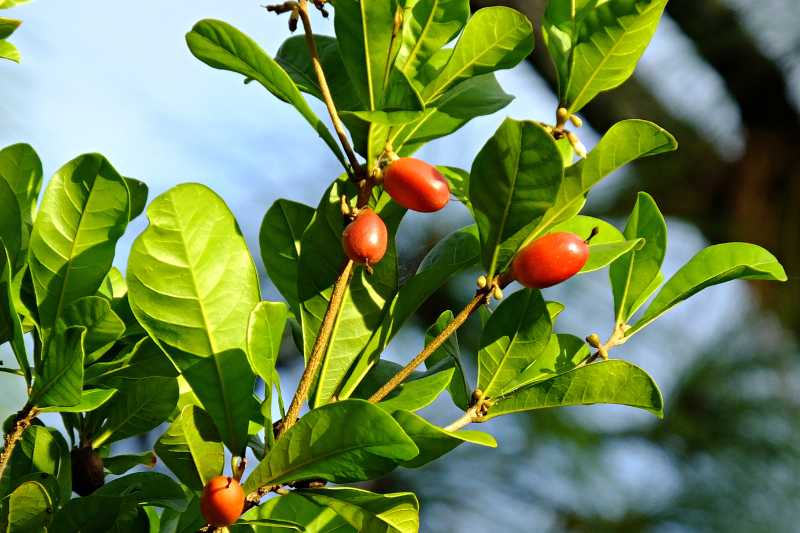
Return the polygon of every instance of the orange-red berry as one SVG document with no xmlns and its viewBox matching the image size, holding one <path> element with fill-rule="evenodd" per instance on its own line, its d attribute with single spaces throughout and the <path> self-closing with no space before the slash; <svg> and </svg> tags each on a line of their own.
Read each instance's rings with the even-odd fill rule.
<svg viewBox="0 0 800 533">
<path fill-rule="evenodd" d="M 514 279 L 523 285 L 530 288 L 546 288 L 562 282 L 579 272 L 583 267 L 588 259 L 589 253 L 589 246 L 585 241 L 575 234 L 566 232 L 556 232 L 544 236 L 534 241 L 519 251 L 512 263 L 511 271 Z"/>
<path fill-rule="evenodd" d="M 388 231 L 382 219 L 373 211 L 367 208 L 361 211 L 351 223 L 347 225 L 342 234 L 342 245 L 347 256 L 355 262 L 361 264 L 373 265 L 379 262 L 385 254 L 388 242 Z"/>
<path fill-rule="evenodd" d="M 208 481 L 204 488 L 201 500 L 201 512 L 207 523 L 213 526 L 220 527 L 232 525 L 238 520 L 244 509 L 245 497 L 244 492 L 239 482 L 232 477 L 218 476 Z"/>
<path fill-rule="evenodd" d="M 450 194 L 449 186 L 443 175 L 433 166 L 419 159 L 407 157 L 394 160 L 384 171 L 383 183 L 384 188 L 397 203 L 408 209 L 421 212 L 432 212 L 440 210 L 447 204 Z"/>
</svg>

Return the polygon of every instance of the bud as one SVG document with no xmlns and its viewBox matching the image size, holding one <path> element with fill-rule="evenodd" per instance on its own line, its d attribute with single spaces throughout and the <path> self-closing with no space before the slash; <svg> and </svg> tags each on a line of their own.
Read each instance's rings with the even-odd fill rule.
<svg viewBox="0 0 800 533">
<path fill-rule="evenodd" d="M 503 291 L 497 286 L 496 285 L 493 289 L 493 297 L 497 300 L 501 300 L 503 297 Z"/>
<path fill-rule="evenodd" d="M 577 128 L 578 128 L 582 127 L 583 123 L 581 119 L 576 115 L 570 115 L 569 119 L 572 124 Z"/>
<path fill-rule="evenodd" d="M 600 348 L 602 342 L 599 336 L 595 333 L 594 333 L 586 337 L 586 342 L 590 345 L 595 348 Z"/>
<path fill-rule="evenodd" d="M 486 276 L 482 275 L 477 279 L 477 287 L 480 289 L 484 289 L 487 285 L 487 280 Z"/>
<path fill-rule="evenodd" d="M 557 125 L 561 125 L 565 124 L 569 116 L 567 109 L 563 107 L 559 107 L 556 113 Z"/>
</svg>

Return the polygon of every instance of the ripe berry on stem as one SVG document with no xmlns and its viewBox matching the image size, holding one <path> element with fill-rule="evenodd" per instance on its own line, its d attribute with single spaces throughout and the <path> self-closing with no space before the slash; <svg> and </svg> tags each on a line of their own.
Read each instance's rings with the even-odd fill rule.
<svg viewBox="0 0 800 533">
<path fill-rule="evenodd" d="M 397 203 L 408 209 L 421 212 L 432 212 L 440 210 L 448 203 L 450 194 L 449 186 L 443 175 L 433 166 L 419 159 L 407 157 L 397 159 L 390 163 L 383 172 L 383 187 Z"/>
<path fill-rule="evenodd" d="M 388 242 L 388 231 L 382 219 L 373 211 L 367 208 L 360 211 L 354 220 L 347 225 L 342 234 L 342 245 L 347 256 L 355 262 L 369 266 L 378 263 L 383 257 L 386 251 Z"/>
<path fill-rule="evenodd" d="M 201 501 L 201 512 L 208 524 L 217 527 L 224 527 L 234 524 L 239 518 L 244 508 L 245 494 L 239 482 L 232 477 L 222 476 L 217 476 L 208 481 L 203 490 Z"/>
<path fill-rule="evenodd" d="M 589 253 L 589 247 L 587 242 L 577 235 L 567 232 L 556 232 L 544 236 L 532 242 L 519 251 L 512 263 L 511 270 L 513 278 L 523 285 L 529 288 L 546 288 L 562 282 L 579 272 L 583 267 L 588 259 Z"/>
</svg>

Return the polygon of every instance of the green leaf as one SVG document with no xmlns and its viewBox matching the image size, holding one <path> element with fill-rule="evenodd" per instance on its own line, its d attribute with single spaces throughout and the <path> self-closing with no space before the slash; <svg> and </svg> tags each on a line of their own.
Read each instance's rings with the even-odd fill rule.
<svg viewBox="0 0 800 533">
<path fill-rule="evenodd" d="M 125 325 L 122 321 L 112 310 L 109 301 L 99 296 L 87 296 L 74 301 L 64 308 L 61 318 L 65 327 L 81 326 L 87 329 L 85 341 L 86 363 L 90 364 L 106 353 L 125 332 Z"/>
<path fill-rule="evenodd" d="M 311 490 L 300 490 L 298 494 L 322 506 L 331 508 L 341 516 L 360 533 L 415 533 L 419 531 L 419 503 L 416 496 L 412 493 L 377 494 L 362 489 L 347 487 L 336 487 Z"/>
<path fill-rule="evenodd" d="M 615 88 L 628 79 L 655 32 L 667 0 L 614 0 L 603 3 L 589 2 L 580 14 L 580 21 L 571 57 L 569 77 L 561 96 L 562 104 L 572 113 L 579 111 L 599 93 Z"/>
<path fill-rule="evenodd" d="M 258 303 L 251 313 L 249 319 L 247 339 L 248 345 L 248 358 L 253 371 L 264 381 L 266 388 L 271 388 L 277 360 L 288 316 L 288 309 L 285 303 L 264 301 Z"/>
<path fill-rule="evenodd" d="M 21 252 L 27 250 L 39 195 L 41 188 L 43 173 L 41 161 L 32 147 L 26 144 L 15 144 L 0 150 L 0 181 L 4 180 L 11 188 L 16 196 L 23 223 L 22 243 Z"/>
<path fill-rule="evenodd" d="M 454 368 L 447 368 L 426 372 L 416 372 L 398 386 L 382 401 L 376 404 L 389 413 L 399 410 L 415 411 L 430 405 L 448 386 L 453 378 Z M 355 397 L 368 398 L 404 367 L 389 361 L 380 360 L 364 378 L 354 393 Z"/>
<path fill-rule="evenodd" d="M 478 10 L 469 20 L 456 45 L 450 60 L 432 83 L 425 87 L 421 94 L 424 102 L 431 102 L 451 87 L 463 80 L 498 70 L 512 68 L 532 52 L 534 44 L 533 31 L 530 21 L 521 13 L 511 8 L 496 6 Z"/>
<path fill-rule="evenodd" d="M 489 73 L 462 81 L 448 90 L 434 102 L 430 103 L 417 119 L 402 126 L 395 127 L 388 135 L 396 151 L 403 156 L 410 155 L 427 142 L 451 134 L 459 129 L 475 117 L 490 115 L 506 107 L 515 98 L 505 92 L 499 84 L 494 74 Z"/>
<path fill-rule="evenodd" d="M 494 135 L 484 146 L 474 160 L 470 176 L 469 194 L 481 239 L 484 266 L 490 279 L 505 268 L 526 236 L 531 232 L 555 201 L 563 176 L 563 161 L 552 136 L 539 125 L 533 122 L 506 119 Z"/>
<path fill-rule="evenodd" d="M 520 372 L 518 376 L 504 387 L 502 393 L 504 395 L 535 382 L 548 379 L 573 369 L 590 355 L 589 347 L 584 340 L 569 334 L 552 334 L 545 349 Z"/>
<path fill-rule="evenodd" d="M 265 459 L 255 469 L 245 483 L 245 490 L 250 491 L 264 485 L 281 484 L 298 480 L 321 479 L 336 483 L 356 482 L 383 476 L 394 469 L 399 462 L 409 460 L 418 454 L 417 448 L 393 418 L 379 407 L 362 400 L 344 400 L 315 409 L 304 416 L 278 440 Z"/>
<path fill-rule="evenodd" d="M 120 387 L 125 381 L 137 379 L 148 379 L 152 377 L 177 377 L 178 373 L 174 366 L 163 351 L 151 338 L 145 337 L 116 355 L 113 360 L 97 362 L 86 368 L 84 377 L 86 385 L 98 385 Z"/>
<path fill-rule="evenodd" d="M 110 301 L 124 297 L 127 293 L 127 284 L 122 273 L 116 268 L 116 267 L 112 267 L 107 274 L 98 290 L 97 295 L 102 297 Z"/>
<path fill-rule="evenodd" d="M 146 206 L 149 192 L 148 186 L 143 182 L 133 178 L 125 177 L 124 179 L 129 191 L 130 197 L 130 201 L 129 220 L 131 221 L 137 218 L 144 210 Z"/>
<path fill-rule="evenodd" d="M 394 65 L 411 80 L 417 79 L 418 70 L 434 56 L 436 52 L 455 38 L 467 22 L 470 12 L 469 0 L 413 0 L 405 2 L 403 14 L 403 24 L 399 49 Z"/>
<path fill-rule="evenodd" d="M 82 398 L 85 327 L 75 327 L 66 329 L 53 336 L 47 346 L 37 378 L 34 382 L 30 402 L 38 407 L 68 407 L 78 405 Z"/>
<path fill-rule="evenodd" d="M 538 226 L 527 238 L 526 242 L 533 240 L 547 231 L 554 225 L 570 218 L 579 212 L 585 201 L 585 197 L 589 190 L 612 172 L 637 159 L 672 151 L 677 148 L 677 143 L 672 135 L 653 123 L 641 120 L 624 120 L 612 126 L 591 151 L 586 158 L 567 168 L 554 206 L 549 209 Z"/>
<path fill-rule="evenodd" d="M 482 390 L 487 397 L 494 397 L 503 391 L 506 385 L 514 380 L 545 348 L 552 332 L 552 323 L 545 303 L 539 291 L 530 289 L 524 289 L 514 293 L 502 301 L 490 317 L 482 333 L 478 358 L 478 388 Z"/>
<path fill-rule="evenodd" d="M 347 163 L 336 141 L 324 124 L 311 109 L 286 71 L 276 62 L 252 39 L 234 27 L 222 21 L 208 19 L 198 22 L 186 36 L 187 45 L 194 56 L 213 68 L 235 72 L 257 81 L 278 98 L 294 106 L 309 124 L 313 127 L 343 165 L 347 168 Z"/>
<path fill-rule="evenodd" d="M 96 154 L 81 155 L 63 166 L 50 180 L 32 230 L 29 263 L 35 290 L 40 322 L 44 330 L 52 328 L 65 307 L 80 297 L 94 295 L 111 267 L 116 243 L 126 228 L 129 216 L 129 194 L 124 180 L 102 155 Z"/>
<path fill-rule="evenodd" d="M 47 530 L 53 517 L 54 503 L 44 485 L 35 481 L 28 481 L 23 483 L 12 492 L 8 501 L 8 531 L 16 533 L 39 533 Z"/>
<path fill-rule="evenodd" d="M 0 482 L 0 497 L 9 493 L 21 483 L 29 479 L 40 481 L 46 486 L 51 496 L 56 501 L 69 499 L 72 490 L 69 446 L 59 431 L 36 424 L 26 430 L 18 444 L 17 450 L 12 456 L 5 475 Z"/>
<path fill-rule="evenodd" d="M 117 455 L 103 458 L 103 466 L 109 472 L 115 475 L 121 475 L 125 474 L 132 469 L 141 466 L 151 468 L 155 467 L 157 460 L 155 453 L 149 450 L 144 452 L 131 454 Z"/>
<path fill-rule="evenodd" d="M 178 386 L 175 378 L 154 377 L 147 380 L 127 380 L 112 400 L 104 405 L 98 412 L 98 419 L 105 421 L 92 443 L 93 447 L 97 448 L 103 444 L 117 441 L 149 431 L 165 421 L 171 416 L 178 402 Z"/>
<path fill-rule="evenodd" d="M 645 239 L 644 246 L 621 257 L 612 264 L 609 273 L 614 299 L 614 309 L 617 324 L 625 324 L 657 287 L 654 283 L 659 277 L 661 267 L 665 255 L 667 243 L 667 227 L 664 219 L 652 197 L 646 193 L 640 192 L 625 229 L 625 237 L 629 239 L 641 238 Z"/>
<path fill-rule="evenodd" d="M 450 189 L 451 195 L 455 197 L 458 201 L 465 205 L 471 214 L 472 208 L 469 198 L 469 172 L 460 168 L 444 166 L 436 166 L 437 170 L 444 176 L 448 183 Z"/>
<path fill-rule="evenodd" d="M 222 199 L 207 187 L 196 184 L 184 184 L 171 189 L 154 200 L 146 210 L 150 225 L 134 242 L 128 261 L 129 302 L 134 315 L 151 336 L 158 341 L 180 369 L 206 410 L 214 420 L 231 452 L 238 454 L 244 451 L 247 439 L 248 406 L 255 380 L 246 357 L 247 324 L 250 312 L 260 299 L 256 269 L 235 219 Z"/>
<path fill-rule="evenodd" d="M 287 520 L 305 527 L 306 532 L 323 533 L 357 533 L 357 530 L 350 526 L 345 519 L 329 507 L 319 505 L 295 492 L 291 492 L 285 495 L 270 499 L 249 511 L 242 516 L 242 521 L 253 521 L 266 519 L 275 520 Z M 262 525 L 252 526 L 254 533 L 282 533 L 286 529 Z M 237 526 L 233 526 L 232 533 L 241 533 Z"/>
<path fill-rule="evenodd" d="M 642 329 L 675 305 L 708 287 L 736 279 L 753 280 L 786 281 L 787 277 L 783 268 L 774 256 L 766 250 L 753 244 L 735 242 L 713 245 L 701 250 L 670 278 L 657 294 L 643 315 L 625 335 L 629 336 Z"/>
<path fill-rule="evenodd" d="M 397 411 L 393 415 L 406 433 L 416 444 L 420 451 L 419 455 L 409 461 L 403 463 L 404 467 L 415 468 L 423 466 L 450 452 L 462 443 L 467 442 L 493 448 L 497 447 L 496 441 L 491 435 L 478 431 L 473 430 L 447 431 L 432 424 L 416 414 L 405 411 Z"/>
<path fill-rule="evenodd" d="M 569 77 L 571 54 L 577 31 L 576 15 L 579 7 L 586 5 L 590 0 L 552 1 L 548 2 L 542 21 L 542 36 L 556 71 L 556 78 L 558 85 L 558 94 L 562 95 Z"/>
<path fill-rule="evenodd" d="M 45 407 L 40 409 L 41 412 L 81 413 L 95 410 L 109 401 L 116 393 L 117 389 L 91 389 L 82 391 L 79 403 L 75 405 L 63 407 Z"/>
<path fill-rule="evenodd" d="M 437 350 L 426 359 L 425 364 L 429 371 L 436 369 L 454 368 L 454 372 L 448 387 L 451 396 L 455 405 L 464 410 L 468 409 L 470 398 L 470 392 L 460 359 L 460 353 L 457 332 L 453 332 Z M 452 322 L 454 318 L 453 312 L 448 310 L 442 313 L 433 325 L 426 331 L 425 338 L 426 346 Z"/>
<path fill-rule="evenodd" d="M 4 244 L 8 255 L 10 259 L 11 271 L 12 275 L 18 270 L 23 244 L 24 235 L 23 222 L 18 202 L 14 192 L 6 181 L 0 179 L 0 210 L 4 214 L 0 220 L 0 239 Z"/>
<path fill-rule="evenodd" d="M 516 412 L 547 408 L 601 403 L 626 405 L 647 410 L 660 418 L 663 414 L 663 400 L 657 385 L 647 373 L 633 364 L 620 360 L 609 360 L 574 369 L 515 391 L 497 400 L 490 409 L 485 419 Z"/>
<path fill-rule="evenodd" d="M 32 382 L 32 374 L 24 341 L 21 322 L 15 306 L 13 293 L 14 287 L 11 274 L 12 264 L 2 239 L 0 239 L 0 343 L 9 341 L 20 369 L 22 370 L 27 384 Z"/>
<path fill-rule="evenodd" d="M 21 56 L 18 50 L 14 45 L 9 42 L 4 40 L 0 40 L 0 59 L 5 59 L 13 61 L 18 63 L 20 62 Z"/>
<path fill-rule="evenodd" d="M 156 453 L 170 470 L 185 484 L 193 490 L 201 490 L 208 481 L 223 472 L 225 460 L 224 448 L 217 429 L 209 415 L 199 407 L 188 405 L 182 410 L 180 415 L 157 441 L 154 448 Z"/>
<path fill-rule="evenodd" d="M 383 320 L 387 306 L 397 291 L 397 262 L 393 239 L 394 232 L 391 224 L 383 217 L 389 226 L 390 240 L 389 248 L 381 262 L 375 265 L 373 274 L 367 274 L 363 268 L 356 268 L 334 324 L 324 361 L 320 370 L 313 406 L 324 405 L 337 391 L 351 366 L 364 351 Z M 341 236 L 344 226 L 340 205 L 340 196 L 348 191 L 349 183 L 338 179 L 325 193 L 311 223 L 303 236 L 300 256 L 298 288 L 301 305 L 301 323 L 303 330 L 304 352 L 306 359 L 310 354 L 330 299 L 333 285 L 346 260 L 341 245 Z"/>
<path fill-rule="evenodd" d="M 340 114 L 345 117 L 351 116 L 359 119 L 365 122 L 391 126 L 396 125 L 400 125 L 415 121 L 421 117 L 423 113 L 422 111 L 344 111 Z"/>
<path fill-rule="evenodd" d="M 14 7 L 28 3 L 31 0 L 0 0 L 0 9 L 6 9 Z"/>
</svg>

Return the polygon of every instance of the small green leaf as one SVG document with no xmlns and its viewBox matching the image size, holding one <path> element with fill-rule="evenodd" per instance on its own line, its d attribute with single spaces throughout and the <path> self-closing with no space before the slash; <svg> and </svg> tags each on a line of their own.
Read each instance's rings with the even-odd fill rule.
<svg viewBox="0 0 800 533">
<path fill-rule="evenodd" d="M 266 457 L 255 469 L 245 483 L 245 491 L 251 491 L 261 486 L 310 479 L 321 479 L 336 483 L 356 482 L 383 476 L 394 469 L 399 462 L 409 460 L 417 455 L 418 449 L 392 417 L 379 407 L 362 400 L 345 400 L 314 409 L 305 415 L 277 441 Z"/>
<path fill-rule="evenodd" d="M 333 509 L 358 531 L 362 533 L 417 533 L 419 529 L 419 503 L 416 496 L 412 493 L 377 494 L 362 489 L 347 487 L 336 487 L 311 490 L 300 490 L 298 494 L 322 506 Z"/>
<path fill-rule="evenodd" d="M 41 207 L 34 224 L 31 237 L 29 263 L 35 290 L 40 322 L 45 331 L 52 328 L 65 307 L 80 297 L 94 295 L 111 267 L 116 243 L 126 228 L 129 216 L 129 193 L 124 181 L 104 157 L 98 154 L 81 155 L 63 166 L 51 179 L 44 194 Z"/>
<path fill-rule="evenodd" d="M 419 119 L 423 115 L 423 111 L 344 111 L 340 113 L 343 117 L 352 116 L 366 122 L 390 126 L 405 124 Z"/>
<path fill-rule="evenodd" d="M 663 400 L 661 394 L 652 378 L 641 369 L 625 361 L 619 360 L 611 360 L 584 366 L 530 385 L 497 399 L 490 409 L 485 419 L 489 419 L 511 413 L 546 408 L 603 403 L 610 404 L 622 404 L 647 410 L 659 417 L 663 417 Z"/>
<path fill-rule="evenodd" d="M 52 336 L 42 359 L 41 369 L 35 381 L 31 394 L 31 403 L 39 407 L 68 407 L 78 405 L 82 397 L 84 354 L 84 342 L 86 331 L 82 326 L 67 329 Z"/>
<path fill-rule="evenodd" d="M 177 377 L 178 373 L 175 367 L 158 345 L 147 336 L 116 355 L 113 360 L 96 362 L 86 368 L 84 377 L 86 385 L 96 385 L 120 387 L 126 380 L 147 379 L 154 377 Z"/>
<path fill-rule="evenodd" d="M 0 9 L 6 9 L 14 7 L 25 4 L 26 4 L 31 0 L 0 0 Z"/>
<path fill-rule="evenodd" d="M 484 265 L 490 278 L 503 271 L 526 236 L 531 232 L 555 201 L 563 176 L 563 161 L 552 136 L 539 125 L 533 122 L 521 122 L 507 118 L 494 135 L 484 146 L 474 160 L 470 176 L 470 198 L 481 238 Z"/>
<path fill-rule="evenodd" d="M 125 325 L 122 321 L 112 310 L 108 300 L 99 296 L 87 296 L 74 301 L 64 308 L 61 318 L 65 327 L 71 327 L 78 326 L 86 328 L 85 348 L 86 354 L 86 364 L 90 364 L 98 359 L 110 349 L 117 340 L 121 338 L 125 331 Z"/>
<path fill-rule="evenodd" d="M 266 388 L 271 388 L 277 360 L 288 316 L 288 309 L 285 303 L 263 301 L 258 303 L 251 313 L 249 319 L 247 338 L 248 348 L 248 359 L 253 370 L 264 381 Z"/>
<path fill-rule="evenodd" d="M 533 361 L 538 357 L 548 344 L 553 326 L 546 305 L 539 291 L 530 289 L 522 289 L 505 298 L 492 314 L 483 330 L 478 357 L 478 388 L 482 390 L 487 397 L 495 397 Z"/>
<path fill-rule="evenodd" d="M 43 484 L 35 481 L 28 481 L 23 483 L 14 490 L 8 498 L 8 531 L 16 533 L 38 533 L 46 531 L 52 520 L 54 508 L 53 500 Z"/>
<path fill-rule="evenodd" d="M 200 490 L 209 480 L 223 472 L 225 460 L 224 448 L 217 429 L 209 415 L 197 406 L 189 405 L 184 407 L 179 416 L 155 444 L 155 452 L 169 469 L 185 484 L 193 490 Z"/>
<path fill-rule="evenodd" d="M 132 469 L 141 466 L 151 468 L 155 467 L 157 460 L 155 453 L 149 450 L 144 452 L 131 454 L 117 455 L 103 458 L 103 465 L 106 470 L 112 474 L 117 475 L 121 475 L 125 474 Z"/>
<path fill-rule="evenodd" d="M 725 243 L 708 247 L 698 253 L 669 279 L 657 294 L 643 315 L 625 335 L 629 336 L 643 328 L 677 304 L 707 287 L 737 279 L 752 280 L 786 281 L 787 277 L 783 268 L 774 256 L 766 250 L 756 245 L 745 243 Z"/>
<path fill-rule="evenodd" d="M 19 63 L 21 58 L 21 55 L 19 51 L 13 44 L 9 42 L 4 40 L 0 40 L 0 59 L 5 59 Z"/>
<path fill-rule="evenodd" d="M 91 389 L 82 391 L 79 403 L 75 405 L 63 407 L 45 407 L 40 409 L 41 412 L 81 413 L 95 410 L 109 401 L 116 393 L 117 389 Z"/>
<path fill-rule="evenodd" d="M 630 77 L 656 30 L 667 0 L 635 0 L 629 1 L 587 2 L 579 14 L 580 20 L 572 50 L 569 77 L 561 95 L 562 104 L 572 113 L 579 111 L 598 94 L 617 87 Z"/>
<path fill-rule="evenodd" d="M 279 99 L 293 105 L 309 124 L 313 127 L 343 165 L 347 168 L 347 163 L 337 143 L 326 126 L 311 109 L 286 71 L 265 52 L 256 42 L 236 28 L 222 21 L 207 19 L 198 22 L 186 36 L 186 41 L 192 54 L 197 58 L 213 68 L 235 72 L 257 81 Z"/>
<path fill-rule="evenodd" d="M 429 371 L 453 368 L 454 373 L 448 387 L 451 396 L 455 405 L 464 410 L 468 409 L 470 398 L 470 392 L 460 359 L 460 353 L 457 333 L 453 332 L 436 351 L 426 359 L 425 364 Z M 433 325 L 426 331 L 425 338 L 426 346 L 448 326 L 454 319 L 452 311 L 446 311 L 441 314 Z"/>
<path fill-rule="evenodd" d="M 494 437 L 488 434 L 474 430 L 447 431 L 432 424 L 416 414 L 405 411 L 397 411 L 393 415 L 409 437 L 415 442 L 420 451 L 418 456 L 402 464 L 407 468 L 417 468 L 429 463 L 450 452 L 462 443 L 467 442 L 493 448 L 498 447 Z"/>
<path fill-rule="evenodd" d="M 260 299 L 256 269 L 238 225 L 224 201 L 207 187 L 196 184 L 184 184 L 171 189 L 154 200 L 146 210 L 150 225 L 134 242 L 128 261 L 129 302 L 133 313 L 152 338 L 156 339 L 180 369 L 196 394 L 217 425 L 226 443 L 234 453 L 243 453 L 247 439 L 248 406 L 255 380 L 246 355 L 247 322 L 251 311 Z"/>
<path fill-rule="evenodd" d="M 469 198 L 469 172 L 460 168 L 444 166 L 437 166 L 437 170 L 444 176 L 448 183 L 451 194 L 460 202 L 465 205 L 470 212 L 472 212 L 472 207 Z"/>
<path fill-rule="evenodd" d="M 533 31 L 530 21 L 520 12 L 507 7 L 496 6 L 477 10 L 469 20 L 455 47 L 450 60 L 432 83 L 425 87 L 421 94 L 424 102 L 431 102 L 451 87 L 463 80 L 498 70 L 512 68 L 532 52 L 534 44 Z"/>
<path fill-rule="evenodd" d="M 661 264 L 665 255 L 667 243 L 667 228 L 666 223 L 655 202 L 649 194 L 640 192 L 625 229 L 625 235 L 627 239 L 644 238 L 645 242 L 642 248 L 629 252 L 615 261 L 611 266 L 609 273 L 614 299 L 615 316 L 617 324 L 625 324 L 657 287 L 653 282 L 659 278 Z"/>
</svg>

